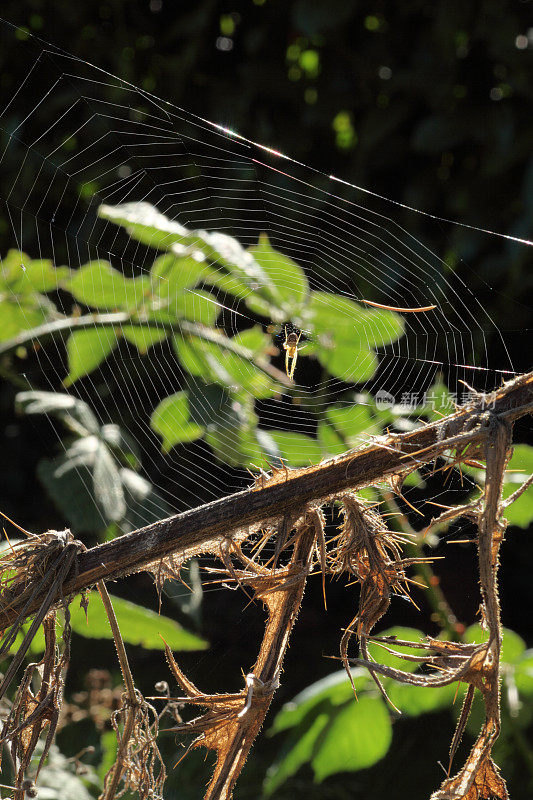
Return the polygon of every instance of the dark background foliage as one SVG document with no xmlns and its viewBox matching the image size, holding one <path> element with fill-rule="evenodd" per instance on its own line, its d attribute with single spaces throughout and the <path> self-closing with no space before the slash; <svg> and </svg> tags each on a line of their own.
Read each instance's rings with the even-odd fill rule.
<svg viewBox="0 0 533 800">
<path fill-rule="evenodd" d="M 205 118 L 221 123 L 316 168 L 318 185 L 331 173 L 398 201 L 453 220 L 530 239 L 533 233 L 533 111 L 533 3 L 517 0 L 366 2 L 351 0 L 281 0 L 171 2 L 167 0 L 66 3 L 62 0 L 3 0 L 1 16 L 60 47 Z M 533 283 L 531 250 L 472 230 L 442 225 L 442 238 L 431 243 L 477 294 L 506 336 L 517 372 L 530 368 L 531 313 L 525 298 Z M 444 757 L 451 732 L 449 716 L 420 735 L 425 719 L 403 723 L 401 741 L 396 737 L 386 776 L 379 766 L 367 773 L 332 779 L 316 790 L 316 796 L 341 798 L 371 791 L 373 797 L 425 797 L 440 779 L 435 760 Z M 6 381 L 0 392 L 1 414 L 6 418 L 1 508 L 31 530 L 63 525 L 35 479 L 35 462 L 52 450 L 56 436 L 49 426 L 12 418 L 13 386 Z M 211 689 L 230 689 L 251 661 L 262 615 L 256 610 L 242 614 L 242 598 L 212 603 L 207 595 L 204 634 L 216 643 L 209 653 L 184 658 L 185 665 L 195 663 L 199 684 Z M 286 664 L 281 700 L 286 700 L 307 683 L 330 671 L 332 663 L 320 656 L 337 652 L 339 628 L 348 617 L 345 597 L 333 589 L 327 616 L 321 608 L 320 586 L 310 589 Z M 532 548 L 523 530 L 511 529 L 503 551 L 502 590 L 504 622 L 533 644 L 533 626 L 525 611 L 530 603 Z M 476 579 L 470 551 L 459 550 L 450 568 L 443 568 L 443 586 L 459 618 L 471 623 L 477 608 Z M 259 779 L 277 746 L 263 740 L 245 773 L 238 797 L 256 796 Z M 18 58 L 16 43 L 0 51 L 2 94 L 7 94 L 29 67 Z M 140 578 L 122 590 L 142 598 L 150 593 L 148 580 Z M 291 792 L 315 796 L 307 775 L 294 780 Z M 157 680 L 162 667 L 139 653 L 138 665 Z M 390 621 L 418 624 L 409 608 L 400 607 Z M 2 250 L 10 243 L 6 221 L 0 220 Z M 102 649 L 94 666 L 113 658 L 112 647 Z M 517 430 L 519 439 L 530 442 L 525 424 Z M 419 779 L 408 781 L 408 762 Z"/>
</svg>

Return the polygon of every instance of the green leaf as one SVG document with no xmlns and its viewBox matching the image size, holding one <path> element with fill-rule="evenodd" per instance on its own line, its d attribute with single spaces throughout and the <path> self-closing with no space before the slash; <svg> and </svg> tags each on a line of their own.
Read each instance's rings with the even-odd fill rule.
<svg viewBox="0 0 533 800">
<path fill-rule="evenodd" d="M 287 256 L 273 249 L 265 233 L 260 235 L 258 245 L 251 247 L 249 251 L 270 281 L 265 290 L 268 299 L 283 309 L 285 319 L 295 315 L 306 300 L 309 292 L 308 281 L 302 268 Z"/>
<path fill-rule="evenodd" d="M 392 740 L 392 727 L 389 714 L 381 698 L 363 694 L 357 701 L 353 700 L 342 707 L 323 732 L 311 763 L 315 774 L 315 781 L 320 782 L 330 775 L 340 772 L 355 771 L 371 766 L 385 756 Z"/>
<path fill-rule="evenodd" d="M 517 663 L 526 650 L 526 646 L 524 641 L 517 633 L 512 630 L 507 628 L 502 629 L 503 636 L 502 640 L 501 661 L 512 665 Z M 479 624 L 475 624 L 468 627 L 464 634 L 464 641 L 470 643 L 482 643 L 488 641 L 488 633 L 483 630 Z"/>
<path fill-rule="evenodd" d="M 328 714 L 324 712 L 313 718 L 305 728 L 297 729 L 283 750 L 279 758 L 269 769 L 263 786 L 264 794 L 269 796 L 288 778 L 295 774 L 301 766 L 311 760 L 318 739 L 331 719 Z"/>
<path fill-rule="evenodd" d="M 98 774 L 101 780 L 103 781 L 107 773 L 115 763 L 118 750 L 117 736 L 114 730 L 108 730 L 103 733 L 101 737 L 101 748 L 103 752 L 102 760 L 98 768 Z"/>
<path fill-rule="evenodd" d="M 132 645 L 139 645 L 146 649 L 164 650 L 163 638 L 173 650 L 201 650 L 207 647 L 206 641 L 186 630 L 177 622 L 167 617 L 158 614 L 144 607 L 112 595 L 111 599 L 124 641 Z M 87 620 L 83 609 L 77 604 L 71 604 L 71 628 L 78 634 L 88 638 L 112 639 L 112 635 L 106 613 L 97 591 L 90 591 L 89 596 L 89 604 Z"/>
<path fill-rule="evenodd" d="M 373 351 L 365 349 L 356 350 L 350 341 L 338 340 L 332 349 L 325 348 L 317 351 L 317 357 L 321 364 L 333 375 L 348 383 L 362 383 L 371 379 L 377 371 L 378 365 L 378 358 Z"/>
<path fill-rule="evenodd" d="M 264 398 L 269 397 L 276 391 L 276 384 L 251 362 L 252 352 L 248 358 L 239 355 L 214 343 L 205 341 L 191 335 L 186 337 L 174 336 L 173 341 L 174 349 L 182 365 L 190 374 L 201 378 L 207 383 L 212 382 L 217 383 L 228 388 L 234 392 L 245 392 L 256 398 Z M 242 335 L 231 338 L 227 338 L 220 334 L 221 340 L 227 340 L 229 347 L 235 346 L 241 347 L 240 342 Z"/>
<path fill-rule="evenodd" d="M 456 685 L 452 685 L 440 687 L 432 687 L 414 686 L 397 682 L 388 678 L 384 683 L 388 695 L 393 704 L 401 710 L 402 714 L 414 717 L 452 706 L 456 690 Z"/>
<path fill-rule="evenodd" d="M 181 244 L 185 243 L 190 232 L 178 222 L 170 219 L 158 211 L 154 206 L 149 203 L 140 201 L 122 204 L 117 206 L 101 205 L 98 209 L 99 216 L 125 228 L 128 234 L 133 238 L 153 248 L 168 250 L 175 244 Z"/>
<path fill-rule="evenodd" d="M 309 354 L 315 354 L 323 366 L 332 374 L 347 382 L 360 383 L 368 380 L 376 373 L 378 361 L 373 349 L 397 341 L 403 334 L 404 329 L 402 317 L 392 312 L 374 309 L 366 309 L 346 297 L 323 292 L 312 292 L 306 318 L 316 340 L 309 345 Z"/>
<path fill-rule="evenodd" d="M 370 654 L 375 661 L 391 667 L 395 669 L 411 672 L 415 671 L 418 665 L 416 662 L 406 661 L 388 652 L 383 647 L 376 643 L 369 642 L 368 646 Z M 419 642 L 425 636 L 420 630 L 408 627 L 398 626 L 394 626 L 379 633 L 380 636 L 386 637 L 391 636 L 395 637 L 399 640 L 403 640 L 411 642 Z M 392 643 L 384 643 L 384 646 L 401 653 L 412 654 L 409 648 Z M 418 655 L 424 652 L 419 650 L 415 652 Z"/>
<path fill-rule="evenodd" d="M 113 328 L 101 327 L 91 329 L 76 331 L 70 335 L 67 344 L 67 349 L 69 369 L 69 373 L 62 384 L 67 387 L 83 376 L 88 374 L 98 367 L 114 349 L 117 344 L 117 337 Z"/>
<path fill-rule="evenodd" d="M 22 251 L 11 249 L 4 258 L 0 260 L 0 283 L 4 283 L 7 289 L 12 293 L 17 295 L 32 294 L 56 290 L 62 280 L 69 276 L 70 272 L 69 267 L 54 267 L 51 260 L 32 259 Z"/>
<path fill-rule="evenodd" d="M 245 250 L 235 238 L 219 231 L 192 230 L 182 226 L 179 222 L 169 219 L 150 204 L 145 202 L 132 202 L 113 207 L 106 205 L 100 206 L 98 213 L 102 217 L 125 227 L 130 236 L 154 248 L 170 250 L 177 256 L 191 256 L 200 262 L 205 258 L 210 265 L 226 268 L 235 279 L 246 287 L 248 291 L 256 291 L 269 284 L 268 278 L 250 253 Z M 212 278 L 216 279 L 216 273 L 212 271 Z"/>
<path fill-rule="evenodd" d="M 519 692 L 520 693 L 527 697 L 533 697 L 533 649 L 529 649 L 523 653 L 521 657 L 517 661 L 514 672 L 514 678 L 516 686 Z"/>
<path fill-rule="evenodd" d="M 43 296 L 24 296 L 20 297 L 8 295 L 3 297 L 0 303 L 0 316 L 1 320 L 0 331 L 0 341 L 7 341 L 23 331 L 32 329 L 54 318 L 55 314 L 55 307 Z"/>
<path fill-rule="evenodd" d="M 164 399 L 153 412 L 150 423 L 152 429 L 162 437 L 163 441 L 162 449 L 166 453 L 176 444 L 195 440 L 203 434 L 203 428 L 196 424 L 189 421 L 189 410 L 187 393 L 183 390 Z"/>
<path fill-rule="evenodd" d="M 64 283 L 75 299 L 85 305 L 103 310 L 113 310 L 117 309 L 130 310 L 136 310 L 150 295 L 150 281 L 148 277 L 126 278 L 106 261 L 99 260 L 87 263 L 72 273 L 72 277 Z"/>
<path fill-rule="evenodd" d="M 166 253 L 155 259 L 150 272 L 153 292 L 162 299 L 168 302 L 183 292 L 184 289 L 195 286 L 209 271 L 204 258 L 196 259 L 193 255 L 185 256 L 178 256 L 173 253 Z"/>
<path fill-rule="evenodd" d="M 176 297 L 170 307 L 170 311 L 180 318 L 186 319 L 200 324 L 209 325 L 213 325 L 221 310 L 213 295 L 207 292 L 200 290 L 190 290 L 183 294 Z"/>
<path fill-rule="evenodd" d="M 319 444 L 316 440 L 303 434 L 288 431 L 272 430 L 261 430 L 261 441 L 263 450 L 266 456 L 271 458 L 273 453 L 277 453 L 279 459 L 288 465 L 293 467 L 306 466 L 319 463 L 321 458 L 321 452 Z M 275 444 L 267 448 L 268 439 Z"/>
<path fill-rule="evenodd" d="M 344 669 L 333 673 L 307 687 L 289 702 L 285 704 L 275 717 L 272 727 L 269 731 L 270 736 L 292 727 L 300 725 L 309 712 L 326 700 L 334 707 L 343 703 L 354 697 L 352 686 Z M 368 685 L 370 679 L 367 671 L 361 667 L 352 668 L 352 676 L 357 691 Z"/>
<path fill-rule="evenodd" d="M 378 428 L 373 419 L 367 406 L 359 405 L 353 400 L 346 407 L 336 406 L 330 406 L 326 412 L 326 419 L 319 422 L 317 434 L 319 442 L 326 453 L 333 455 L 339 454 L 350 448 L 360 444 L 362 434 L 370 434 L 378 432 Z"/>
<path fill-rule="evenodd" d="M 366 308 L 346 297 L 324 292 L 312 292 L 309 308 L 309 318 L 314 332 L 321 344 L 327 347 L 331 340 L 335 342 L 343 341 L 350 344 L 354 351 L 362 351 L 380 347 L 397 341 L 404 334 L 404 325 L 402 317 L 391 311 Z"/>
<path fill-rule="evenodd" d="M 142 355 L 152 346 L 166 339 L 169 334 L 169 330 L 152 326 L 144 325 L 142 326 L 121 326 L 121 332 L 125 339 L 135 346 Z"/>
<path fill-rule="evenodd" d="M 508 464 L 505 474 L 505 484 L 503 488 L 503 499 L 507 498 L 523 484 L 533 472 L 533 447 L 524 444 L 514 445 L 512 456 Z M 521 496 L 505 510 L 504 515 L 510 525 L 515 525 L 526 529 L 533 520 L 533 486 L 529 486 Z"/>
</svg>

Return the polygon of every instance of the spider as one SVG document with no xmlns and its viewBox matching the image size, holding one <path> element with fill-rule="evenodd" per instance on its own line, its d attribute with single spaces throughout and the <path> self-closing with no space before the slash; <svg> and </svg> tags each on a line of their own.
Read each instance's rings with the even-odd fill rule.
<svg viewBox="0 0 533 800">
<path fill-rule="evenodd" d="M 298 347 L 302 332 L 296 333 L 295 329 L 288 332 L 288 326 L 285 324 L 285 340 L 283 344 L 283 348 L 286 352 L 285 366 L 287 375 L 290 380 L 293 380 L 299 350 L 306 346 Z M 360 302 L 379 309 L 383 309 L 401 313 L 419 313 L 433 310 L 437 307 L 433 305 L 415 308 L 390 306 L 367 300 L 362 298 Z M 290 365 L 290 359 L 293 359 Z"/>
<path fill-rule="evenodd" d="M 285 361 L 286 373 L 289 379 L 293 380 L 294 373 L 297 361 L 297 358 L 299 350 L 298 345 L 302 334 L 301 330 L 298 334 L 295 330 L 288 332 L 286 325 L 285 327 L 285 339 L 283 346 L 286 352 L 286 357 Z M 291 358 L 293 364 L 289 364 Z"/>
</svg>

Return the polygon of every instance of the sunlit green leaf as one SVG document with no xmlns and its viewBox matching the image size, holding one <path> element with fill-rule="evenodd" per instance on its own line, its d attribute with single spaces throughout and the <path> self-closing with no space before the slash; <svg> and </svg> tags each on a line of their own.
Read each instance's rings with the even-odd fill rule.
<svg viewBox="0 0 533 800">
<path fill-rule="evenodd" d="M 124 641 L 132 645 L 138 645 L 144 648 L 164 650 L 163 638 L 173 650 L 198 650 L 207 648 L 207 643 L 199 637 L 183 628 L 179 623 L 142 606 L 112 595 L 112 602 Z M 87 620 L 83 609 L 75 602 L 70 605 L 72 630 L 85 637 L 111 639 L 112 634 L 104 607 L 97 591 L 90 591 L 89 596 L 89 604 Z"/>
<path fill-rule="evenodd" d="M 192 336 L 184 337 L 174 336 L 173 342 L 176 353 L 184 368 L 191 374 L 201 378 L 205 381 L 218 383 L 225 386 L 234 391 L 244 390 L 257 398 L 265 398 L 271 396 L 275 389 L 275 385 L 273 381 L 253 364 L 250 358 L 245 358 L 214 343 L 201 340 Z M 228 346 L 235 345 L 239 348 L 241 337 L 237 336 L 232 339 L 228 339 Z"/>
<path fill-rule="evenodd" d="M 445 708 L 451 708 L 456 691 L 456 685 L 437 687 L 432 687 L 417 686 L 406 684 L 392 680 L 385 680 L 387 694 L 394 705 L 405 715 L 413 717 Z"/>
<path fill-rule="evenodd" d="M 326 700 L 333 706 L 341 704 L 354 697 L 353 689 L 344 669 L 333 673 L 307 687 L 290 701 L 283 706 L 276 716 L 269 732 L 272 735 L 292 727 L 299 725 L 313 708 Z M 352 668 L 352 676 L 357 691 L 368 685 L 370 679 L 367 671 L 362 668 Z"/>
<path fill-rule="evenodd" d="M 507 470 L 505 474 L 505 484 L 503 488 L 503 497 L 507 498 L 526 481 L 533 472 L 533 447 L 522 444 L 513 447 L 513 454 L 507 466 Z M 504 515 L 510 524 L 525 528 L 529 526 L 533 520 L 533 486 L 529 486 L 523 494 L 505 510 Z"/>
<path fill-rule="evenodd" d="M 4 283 L 7 289 L 13 294 L 20 295 L 31 293 L 39 293 L 56 290 L 62 280 L 66 278 L 70 272 L 69 267 L 55 267 L 50 259 L 33 259 L 23 252 L 12 249 L 0 260 L 0 284 Z"/>
<path fill-rule="evenodd" d="M 200 262 L 205 259 L 207 265 L 226 269 L 250 291 L 259 290 L 268 284 L 268 278 L 250 253 L 245 250 L 237 239 L 219 231 L 193 230 L 185 227 L 175 220 L 171 220 L 147 202 L 132 202 L 116 206 L 101 205 L 98 211 L 100 216 L 124 227 L 130 236 L 154 248 L 170 250 L 177 256 L 191 256 Z"/>
<path fill-rule="evenodd" d="M 67 349 L 69 369 L 69 373 L 63 382 L 64 386 L 68 387 L 78 379 L 88 374 L 98 367 L 114 349 L 118 342 L 114 329 L 109 327 L 96 327 L 91 329 L 76 331 L 71 334 L 67 342 Z"/>
<path fill-rule="evenodd" d="M 360 383 L 370 380 L 376 372 L 378 367 L 378 357 L 373 351 L 364 349 L 356 351 L 350 342 L 340 340 L 331 348 L 325 348 L 317 350 L 317 356 L 322 365 L 333 375 L 346 382 L 353 383 Z"/>
<path fill-rule="evenodd" d="M 140 353 L 146 353 L 150 347 L 166 339 L 170 331 L 162 327 L 155 327 L 146 325 L 140 326 L 122 326 L 120 330 L 125 339 L 135 346 L 136 346 Z"/>
<path fill-rule="evenodd" d="M 104 310 L 111 310 L 120 309 L 133 311 L 139 307 L 150 294 L 150 281 L 148 277 L 126 278 L 106 261 L 97 260 L 87 263 L 74 272 L 69 280 L 65 282 L 68 289 L 77 300 L 85 305 Z"/>
<path fill-rule="evenodd" d="M 159 297 L 168 301 L 182 293 L 184 289 L 195 286 L 208 271 L 204 259 L 195 258 L 191 255 L 185 256 L 178 256 L 173 253 L 166 253 L 156 258 L 150 271 L 153 292 Z"/>
<path fill-rule="evenodd" d="M 343 706 L 324 729 L 311 763 L 315 774 L 315 781 L 320 782 L 330 775 L 340 772 L 355 771 L 371 766 L 384 757 L 389 748 L 392 738 L 392 727 L 389 714 L 381 697 L 362 694 L 357 701 L 349 702 Z"/>
<path fill-rule="evenodd" d="M 330 406 L 326 412 L 326 418 L 319 422 L 317 436 L 324 451 L 332 455 L 339 454 L 361 442 L 363 434 L 374 434 L 378 429 L 367 406 L 359 405 L 354 401 L 344 407 L 338 406 Z"/>
<path fill-rule="evenodd" d="M 314 333 L 324 347 L 331 341 L 338 342 L 342 341 L 351 344 L 354 351 L 367 350 L 397 341 L 403 335 L 404 325 L 401 316 L 393 312 L 379 309 L 366 308 L 346 297 L 329 293 L 313 291 L 309 308 L 310 320 Z"/>
<path fill-rule="evenodd" d="M 200 437 L 203 432 L 203 428 L 196 424 L 189 421 L 189 410 L 187 393 L 183 390 L 164 399 L 153 412 L 150 423 L 152 429 L 162 437 L 163 441 L 162 450 L 167 453 L 175 444 L 192 441 Z"/>
<path fill-rule="evenodd" d="M 212 325 L 220 313 L 220 306 L 214 301 L 215 299 L 212 294 L 204 291 L 195 289 L 178 295 L 170 304 L 169 310 L 179 318 L 183 318 L 201 324 L 208 325 Z"/>
<path fill-rule="evenodd" d="M 306 435 L 289 431 L 271 430 L 266 431 L 262 430 L 262 435 L 268 437 L 273 440 L 279 454 L 279 458 L 286 464 L 293 467 L 306 466 L 319 463 L 321 458 L 321 452 L 319 444 L 316 440 Z M 264 451 L 266 456 L 271 454 L 267 447 Z"/>
<path fill-rule="evenodd" d="M 386 647 L 399 653 L 410 654 L 409 647 L 403 647 L 394 643 L 384 643 L 385 647 L 375 643 L 369 642 L 369 650 L 373 659 L 379 663 L 384 664 L 393 668 L 409 672 L 415 671 L 418 665 L 416 662 L 406 661 L 390 653 L 384 648 Z M 399 640 L 403 640 L 411 642 L 419 642 L 423 636 L 422 632 L 414 628 L 399 626 L 394 626 L 379 633 L 380 637 L 385 636 L 392 636 Z M 425 651 L 417 651 L 418 654 Z"/>
<path fill-rule="evenodd" d="M 526 650 L 526 646 L 524 641 L 517 633 L 512 630 L 507 628 L 502 629 L 503 634 L 501 656 L 501 661 L 511 664 L 515 664 Z M 468 627 L 464 634 L 464 641 L 469 642 L 482 643 L 488 641 L 488 633 L 482 629 L 479 624 L 475 624 Z"/>
<path fill-rule="evenodd" d="M 533 697 L 533 649 L 529 649 L 523 653 L 521 657 L 516 662 L 514 674 L 514 680 L 517 688 L 520 693 L 527 697 Z"/>
<path fill-rule="evenodd" d="M 54 318 L 54 307 L 45 297 L 37 296 L 20 297 L 7 295 L 0 302 L 0 341 L 5 341 L 15 337 L 18 333 L 34 328 Z"/>
<path fill-rule="evenodd" d="M 258 244 L 250 248 L 250 252 L 270 280 L 265 292 L 267 299 L 283 308 L 286 317 L 290 318 L 306 300 L 309 289 L 307 280 L 304 272 L 300 266 L 290 258 L 276 250 L 271 246 L 266 234 L 261 234 Z"/>
</svg>

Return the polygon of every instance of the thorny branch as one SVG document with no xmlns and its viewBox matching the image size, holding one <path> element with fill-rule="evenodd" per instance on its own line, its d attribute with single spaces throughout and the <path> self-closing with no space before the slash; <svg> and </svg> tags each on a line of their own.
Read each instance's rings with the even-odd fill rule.
<svg viewBox="0 0 533 800">
<path fill-rule="evenodd" d="M 276 471 L 273 479 L 256 482 L 254 487 L 155 523 L 100 545 L 80 555 L 77 561 L 77 575 L 66 580 L 62 588 L 63 595 L 81 592 L 103 578 L 113 579 L 145 569 L 151 564 L 174 553 L 182 560 L 209 550 L 223 538 L 232 534 L 242 541 L 254 530 L 269 521 L 274 522 L 290 512 L 297 501 L 302 504 L 324 502 L 344 492 L 368 486 L 387 479 L 390 475 L 405 476 L 415 469 L 460 446 L 464 458 L 474 455 L 489 436 L 489 412 L 510 422 L 533 411 L 533 373 L 528 373 L 509 382 L 491 395 L 481 395 L 477 402 L 440 421 L 425 425 L 409 433 L 375 437 L 369 445 L 307 468 Z M 0 608 L 0 630 L 11 623 L 20 612 L 23 604 L 17 597 L 12 597 L 9 606 Z M 25 614 L 33 613 L 43 598 L 37 594 L 26 607 Z"/>
<path fill-rule="evenodd" d="M 167 646 L 167 662 L 184 696 L 167 698 L 165 712 L 174 717 L 173 733 L 195 735 L 187 750 L 202 746 L 216 751 L 216 766 L 206 794 L 207 800 L 228 800 L 279 682 L 284 655 L 314 560 L 324 575 L 349 573 L 360 585 L 359 607 L 341 638 L 340 655 L 349 674 L 351 664 L 365 665 L 386 698 L 380 674 L 413 685 L 429 687 L 461 682 L 469 686 L 450 754 L 450 764 L 466 722 L 475 690 L 482 692 L 487 718 L 464 767 L 453 777 L 448 776 L 431 800 L 507 800 L 506 786 L 490 756 L 499 731 L 499 661 L 501 637 L 497 579 L 498 553 L 505 529 L 501 488 L 511 442 L 513 420 L 533 410 L 533 373 L 520 377 L 446 419 L 407 433 L 376 438 L 367 446 L 315 466 L 299 470 L 273 469 L 271 476 L 261 472 L 251 489 L 155 524 L 84 553 L 67 535 L 57 556 L 58 534 L 45 534 L 4 556 L 0 565 L 11 576 L 1 584 L 0 625 L 4 632 L 6 649 L 12 644 L 21 623 L 37 611 L 31 634 L 57 603 L 97 582 L 106 596 L 102 580 L 146 568 L 160 581 L 167 575 L 178 577 L 182 564 L 195 553 L 210 553 L 222 563 L 216 572 L 224 582 L 233 582 L 266 606 L 268 614 L 259 654 L 240 693 L 205 695 L 184 674 Z M 416 643 L 372 635 L 372 629 L 386 611 L 393 593 L 409 594 L 409 567 L 428 561 L 409 554 L 410 532 L 390 531 L 381 515 L 358 497 L 354 489 L 384 481 L 398 494 L 406 474 L 439 458 L 451 467 L 469 460 L 486 461 L 486 484 L 483 498 L 456 511 L 477 521 L 482 616 L 489 638 L 483 645 L 427 638 Z M 115 638 L 127 689 L 125 702 L 114 720 L 120 745 L 117 762 L 105 782 L 104 797 L 111 800 L 130 787 L 142 798 L 161 797 L 164 772 L 156 744 L 160 716 L 135 688 L 119 633 Z M 50 630 L 42 670 L 55 678 L 44 683 L 44 694 L 32 694 L 28 666 L 3 732 L 17 758 L 17 800 L 24 800 L 25 771 L 44 725 L 50 725 L 44 752 L 49 747 L 59 712 L 61 683 L 59 671 L 69 653 L 58 661 Z M 367 645 L 372 640 L 401 658 L 425 666 L 424 671 L 408 672 L 379 664 L 371 658 Z M 334 498 L 343 506 L 344 520 L 339 534 L 326 540 L 321 505 Z M 183 722 L 178 709 L 185 703 L 207 709 L 197 718 Z M 22 650 L 4 679 L 4 689 L 14 676 L 31 641 L 26 635 Z M 247 538 L 260 534 L 259 543 L 249 556 L 242 550 Z M 272 538 L 275 556 L 262 562 L 263 547 Z M 359 659 L 349 655 L 352 640 L 359 642 Z M 394 647 L 411 648 L 411 653 L 398 653 Z M 28 582 L 28 564 L 35 578 Z"/>
</svg>

